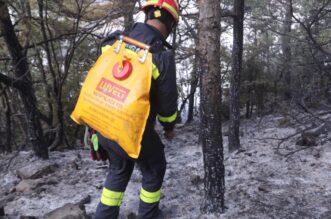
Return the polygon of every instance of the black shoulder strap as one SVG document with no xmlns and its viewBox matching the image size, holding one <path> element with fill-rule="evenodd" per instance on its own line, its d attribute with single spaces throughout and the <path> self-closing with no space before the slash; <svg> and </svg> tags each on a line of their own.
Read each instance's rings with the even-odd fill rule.
<svg viewBox="0 0 331 219">
<path fill-rule="evenodd" d="M 98 50 L 99 48 L 99 52 L 101 55 L 101 48 L 106 45 L 111 45 L 116 42 L 115 41 L 119 39 L 120 35 L 123 35 L 123 32 L 118 30 L 114 32 L 109 35 L 104 39 L 103 39 L 99 45 Z"/>
<path fill-rule="evenodd" d="M 160 53 L 166 50 L 172 50 L 173 48 L 169 43 L 165 41 L 158 40 L 152 44 L 150 50 L 151 53 Z"/>
</svg>

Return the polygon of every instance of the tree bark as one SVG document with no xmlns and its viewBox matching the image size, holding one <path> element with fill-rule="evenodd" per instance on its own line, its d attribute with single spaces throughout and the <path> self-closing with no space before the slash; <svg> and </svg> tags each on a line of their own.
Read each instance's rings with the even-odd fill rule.
<svg viewBox="0 0 331 219">
<path fill-rule="evenodd" d="M 133 27 L 134 23 L 133 15 L 136 2 L 136 0 L 132 1 L 133 0 L 125 0 L 122 5 L 126 6 L 122 8 L 125 10 L 123 11 L 124 17 L 124 28 L 125 28 L 124 32 L 128 33 L 131 29 Z"/>
<path fill-rule="evenodd" d="M 292 56 L 291 49 L 291 38 L 290 34 L 291 34 L 292 19 L 293 11 L 292 4 L 292 0 L 286 0 L 285 2 L 284 0 L 285 14 L 285 20 L 283 26 L 282 47 L 283 53 L 283 57 L 284 79 L 285 88 L 284 91 L 284 95 L 287 100 L 290 100 L 292 96 L 291 69 Z"/>
<path fill-rule="evenodd" d="M 200 76 L 201 98 L 200 110 L 201 116 L 201 137 L 203 153 L 204 169 L 205 174 L 204 181 L 204 201 L 201 210 L 206 213 L 213 212 L 224 212 L 224 194 L 225 188 L 224 175 L 223 152 L 221 116 L 221 112 L 220 108 L 222 95 L 221 88 L 220 53 L 220 33 L 221 28 L 220 23 L 220 0 L 199 0 L 199 17 L 198 40 L 199 62 L 198 71 Z"/>
<path fill-rule="evenodd" d="M 195 55 L 194 59 L 193 68 L 191 75 L 190 88 L 190 94 L 188 108 L 188 117 L 186 122 L 189 123 L 193 121 L 194 117 L 194 107 L 195 93 L 198 85 L 199 77 L 197 72 L 198 58 L 198 52 L 196 48 L 195 51 Z"/>
<path fill-rule="evenodd" d="M 9 104 L 9 100 L 7 95 L 5 91 L 4 94 L 4 104 L 5 108 L 6 124 L 6 143 L 5 150 L 8 152 L 12 152 L 12 148 L 11 143 L 12 137 L 11 139 L 12 134 L 11 132 L 12 128 L 11 117 L 11 113 Z"/>
<path fill-rule="evenodd" d="M 37 155 L 45 159 L 48 159 L 48 149 L 46 145 L 43 140 L 43 131 L 39 120 L 37 107 L 37 103 L 34 91 L 31 80 L 31 77 L 27 60 L 27 58 L 24 53 L 21 45 L 15 33 L 13 25 L 8 10 L 7 1 L 3 0 L 0 0 L 0 29 L 3 36 L 12 60 L 12 64 L 14 71 L 15 76 L 20 82 L 19 94 L 23 103 L 26 114 L 29 140 L 32 144 L 33 148 Z"/>
<path fill-rule="evenodd" d="M 230 79 L 230 115 L 229 134 L 228 138 L 229 144 L 229 151 L 231 152 L 236 150 L 240 148 L 239 130 L 240 126 L 240 78 L 242 71 L 242 64 L 243 42 L 243 31 L 244 9 L 244 0 L 234 0 L 234 7 L 233 28 L 233 38 L 232 61 L 232 73 Z"/>
<path fill-rule="evenodd" d="M 11 141 L 12 138 L 10 137 L 12 136 L 11 129 L 12 124 L 11 121 L 11 113 L 9 99 L 6 90 L 2 90 L 4 89 L 2 85 L 0 83 L 0 91 L 2 91 L 2 97 L 0 100 L 2 100 L 3 109 L 2 109 L 5 115 L 5 132 L 6 134 L 4 144 L 4 150 L 8 152 L 12 152 Z"/>
</svg>

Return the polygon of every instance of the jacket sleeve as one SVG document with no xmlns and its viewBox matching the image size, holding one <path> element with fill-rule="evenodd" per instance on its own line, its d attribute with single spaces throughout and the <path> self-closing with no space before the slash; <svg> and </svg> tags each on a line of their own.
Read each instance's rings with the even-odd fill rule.
<svg viewBox="0 0 331 219">
<path fill-rule="evenodd" d="M 173 51 L 169 50 L 155 55 L 153 58 L 157 59 L 155 63 L 159 63 L 153 66 L 153 77 L 155 81 L 156 85 L 156 92 L 157 116 L 158 120 L 164 128 L 164 130 L 173 130 L 176 122 L 177 116 L 177 100 L 178 96 L 176 80 L 176 70 Z"/>
</svg>

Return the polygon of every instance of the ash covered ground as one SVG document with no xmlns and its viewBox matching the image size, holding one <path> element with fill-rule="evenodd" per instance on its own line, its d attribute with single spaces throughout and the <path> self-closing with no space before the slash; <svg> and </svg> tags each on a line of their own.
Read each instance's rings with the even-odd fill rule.
<svg viewBox="0 0 331 219">
<path fill-rule="evenodd" d="M 199 218 L 250 219 L 327 219 L 331 218 L 331 144 L 329 140 L 319 140 L 316 146 L 303 147 L 295 145 L 298 137 L 297 135 L 280 145 L 278 139 L 295 133 L 298 129 L 282 125 L 283 116 L 267 116 L 266 117 L 242 121 L 241 136 L 242 149 L 231 154 L 227 153 L 227 137 L 224 137 L 224 153 L 226 173 L 226 213 L 219 215 L 205 215 L 200 212 L 200 206 L 203 201 L 203 167 L 202 152 L 198 132 L 199 128 L 197 122 L 177 129 L 177 138 L 171 142 L 163 141 L 166 146 L 167 168 L 160 206 L 169 218 Z M 59 152 L 51 152 L 49 161 L 42 161 L 28 151 L 21 151 L 16 154 L 0 155 L 0 195 L 5 211 L 9 218 L 18 218 L 22 216 L 33 216 L 40 218 L 51 211 L 69 203 L 84 203 L 87 214 L 92 217 L 99 199 L 104 179 L 107 172 L 107 163 L 96 162 L 89 159 L 89 150 L 81 149 Z M 121 209 L 121 218 L 125 218 L 137 212 L 138 207 L 141 176 L 138 168 L 136 168 L 126 191 Z M 18 177 L 28 172 L 30 166 L 38 166 L 49 167 L 43 172 L 23 180 Z M 322 137 L 330 140 L 331 134 L 329 129 Z M 227 128 L 225 123 L 224 134 Z"/>
</svg>

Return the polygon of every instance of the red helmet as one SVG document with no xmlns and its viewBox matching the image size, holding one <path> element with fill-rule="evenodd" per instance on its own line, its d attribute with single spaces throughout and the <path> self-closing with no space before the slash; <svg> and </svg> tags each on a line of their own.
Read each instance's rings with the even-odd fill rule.
<svg viewBox="0 0 331 219">
<path fill-rule="evenodd" d="M 142 9 L 145 13 L 147 8 L 151 6 L 158 7 L 163 9 L 169 12 L 173 17 L 177 24 L 179 20 L 179 7 L 176 1 L 177 0 L 146 0 L 145 4 L 142 7 Z"/>
</svg>

